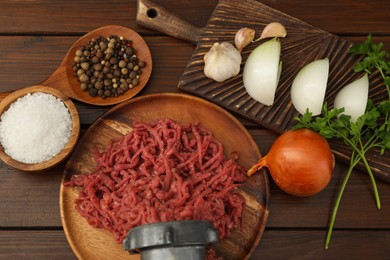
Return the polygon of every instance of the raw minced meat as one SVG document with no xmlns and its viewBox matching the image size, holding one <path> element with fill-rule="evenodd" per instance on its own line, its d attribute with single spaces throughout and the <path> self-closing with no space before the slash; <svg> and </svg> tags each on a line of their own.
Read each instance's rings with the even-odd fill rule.
<svg viewBox="0 0 390 260">
<path fill-rule="evenodd" d="M 90 174 L 74 175 L 67 185 L 72 186 L 81 186 L 82 189 L 76 201 L 76 209 L 92 226 L 105 228 L 113 233 L 117 242 L 121 243 L 128 233 L 130 229 L 136 226 L 150 223 L 190 219 L 207 220 L 213 223 L 221 239 L 229 235 L 231 230 L 238 225 L 244 209 L 245 200 L 235 189 L 246 179 L 245 169 L 236 162 L 238 156 L 233 153 L 230 159 L 225 158 L 222 144 L 207 130 L 198 125 L 181 125 L 169 119 L 164 119 L 152 124 L 140 122 L 135 122 L 133 131 L 119 139 L 111 141 L 106 151 L 100 152 L 95 150 L 95 158 L 97 165 L 96 171 Z"/>
</svg>

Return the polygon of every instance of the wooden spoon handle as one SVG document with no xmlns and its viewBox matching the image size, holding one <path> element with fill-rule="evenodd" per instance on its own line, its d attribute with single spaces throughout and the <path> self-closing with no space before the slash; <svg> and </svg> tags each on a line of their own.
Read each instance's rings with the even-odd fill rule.
<svg viewBox="0 0 390 260">
<path fill-rule="evenodd" d="M 164 8 L 148 0 L 137 0 L 137 11 L 136 22 L 143 26 L 163 33 L 172 36 L 192 43 L 197 44 L 202 32 L 202 29 L 197 27 L 181 18 Z"/>
</svg>

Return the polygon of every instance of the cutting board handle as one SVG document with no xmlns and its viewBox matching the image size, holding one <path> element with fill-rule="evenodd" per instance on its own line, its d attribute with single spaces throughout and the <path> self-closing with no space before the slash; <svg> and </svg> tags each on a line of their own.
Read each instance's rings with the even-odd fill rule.
<svg viewBox="0 0 390 260">
<path fill-rule="evenodd" d="M 163 7 L 148 0 L 137 0 L 137 11 L 136 22 L 143 26 L 163 33 L 172 36 L 192 43 L 197 44 L 198 40 L 202 33 L 202 29 L 197 27 L 174 14 Z"/>
</svg>

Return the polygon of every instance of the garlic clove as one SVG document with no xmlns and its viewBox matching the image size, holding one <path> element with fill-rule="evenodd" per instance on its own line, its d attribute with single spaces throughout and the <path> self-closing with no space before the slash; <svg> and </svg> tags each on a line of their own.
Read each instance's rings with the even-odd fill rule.
<svg viewBox="0 0 390 260">
<path fill-rule="evenodd" d="M 255 30 L 245 27 L 238 30 L 235 36 L 235 44 L 237 49 L 241 52 L 247 45 L 253 41 L 255 34 Z"/>
<path fill-rule="evenodd" d="M 281 37 L 284 38 L 287 34 L 287 32 L 285 28 L 281 23 L 277 22 L 272 22 L 265 26 L 265 27 L 262 32 L 260 37 L 256 40 L 254 42 L 267 38 Z"/>
<path fill-rule="evenodd" d="M 231 44 L 227 42 L 220 43 L 214 43 L 210 50 L 205 54 L 204 59 L 205 64 L 204 69 L 204 73 L 207 77 L 212 79 L 218 82 L 222 82 L 228 79 L 237 75 L 240 70 L 240 66 L 242 59 L 240 52 Z"/>
</svg>

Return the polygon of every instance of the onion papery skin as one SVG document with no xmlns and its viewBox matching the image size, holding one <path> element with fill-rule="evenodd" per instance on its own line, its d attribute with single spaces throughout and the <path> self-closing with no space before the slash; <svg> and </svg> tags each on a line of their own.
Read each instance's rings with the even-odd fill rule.
<svg viewBox="0 0 390 260">
<path fill-rule="evenodd" d="M 300 197 L 304 197 L 311 196 L 320 192 L 328 185 L 332 176 L 334 165 L 334 157 L 330 149 L 328 142 L 319 134 L 309 129 L 301 129 L 297 130 L 290 130 L 281 135 L 273 144 L 268 154 L 264 157 L 248 171 L 248 176 L 259 170 L 263 167 L 267 167 L 275 183 L 280 189 L 289 194 Z"/>
</svg>

